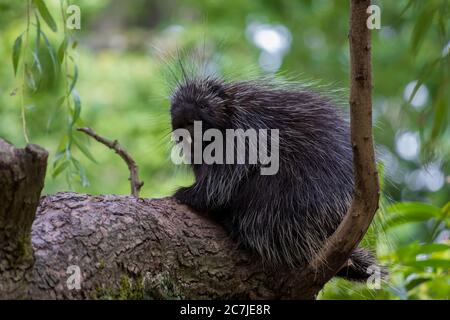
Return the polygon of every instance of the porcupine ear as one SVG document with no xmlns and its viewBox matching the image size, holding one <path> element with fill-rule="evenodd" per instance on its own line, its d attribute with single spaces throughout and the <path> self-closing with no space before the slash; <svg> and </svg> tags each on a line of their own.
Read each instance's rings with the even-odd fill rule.
<svg viewBox="0 0 450 320">
<path fill-rule="evenodd" d="M 213 92 L 219 97 L 224 100 L 228 99 L 229 97 L 227 93 L 226 93 L 224 88 L 222 84 L 218 83 L 212 83 L 210 87 L 211 91 Z"/>
</svg>

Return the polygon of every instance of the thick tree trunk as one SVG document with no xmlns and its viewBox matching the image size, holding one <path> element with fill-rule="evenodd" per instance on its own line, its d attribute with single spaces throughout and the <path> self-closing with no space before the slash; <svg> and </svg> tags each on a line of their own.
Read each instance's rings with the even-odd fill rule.
<svg viewBox="0 0 450 320">
<path fill-rule="evenodd" d="M 306 279 L 299 278 L 296 271 L 264 270 L 256 258 L 238 248 L 219 225 L 171 199 L 140 199 L 130 196 L 94 196 L 71 193 L 60 193 L 39 199 L 46 171 L 47 151 L 32 144 L 23 149 L 19 149 L 0 139 L 0 272 L 0 298 L 55 298 L 154 298 L 159 299 L 182 298 L 196 299 L 205 298 L 314 298 L 318 291 L 298 291 L 292 283 L 311 283 Z"/>
<path fill-rule="evenodd" d="M 306 296 L 290 290 L 290 285 L 296 273 L 264 270 L 251 256 L 237 248 L 220 226 L 170 199 L 139 199 L 129 196 L 94 196 L 71 193 L 59 193 L 41 199 L 32 230 L 32 240 L 35 262 L 19 286 L 9 278 L 12 274 L 3 272 L 0 276 L 2 287 L 0 293 L 0 298 L 154 298 L 158 299 L 183 298 L 196 299 L 205 298 L 315 298 L 309 292 Z M 76 275 L 77 267 L 81 272 L 80 289 L 76 289 Z"/>
<path fill-rule="evenodd" d="M 303 290 L 314 278 L 301 278 L 298 271 L 264 269 L 258 262 L 257 258 L 238 248 L 221 227 L 207 218 L 170 198 L 160 199 L 141 199 L 130 196 L 94 196 L 72 193 L 60 193 L 39 199 L 46 171 L 47 151 L 32 144 L 23 149 L 19 149 L 0 139 L 0 261 L 0 298 L 55 298 L 151 298 L 160 299 L 183 298 L 195 299 L 206 298 L 298 298 L 313 299 L 320 288 Z"/>
</svg>

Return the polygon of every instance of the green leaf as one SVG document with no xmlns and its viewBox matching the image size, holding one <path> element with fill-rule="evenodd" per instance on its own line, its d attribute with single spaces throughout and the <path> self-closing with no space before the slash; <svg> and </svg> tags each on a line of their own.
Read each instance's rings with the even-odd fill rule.
<svg viewBox="0 0 450 320">
<path fill-rule="evenodd" d="M 34 61 L 34 66 L 35 64 L 38 70 L 39 74 L 42 74 L 42 66 L 40 62 L 39 57 L 37 53 L 38 52 L 32 52 L 33 57 Z"/>
<path fill-rule="evenodd" d="M 41 31 L 41 33 L 44 39 L 48 53 L 51 59 L 55 76 L 57 73 L 57 61 L 54 52 L 53 48 L 48 38 L 45 33 Z"/>
<path fill-rule="evenodd" d="M 22 35 L 21 35 L 16 38 L 16 39 L 13 46 L 13 51 L 12 55 L 14 72 L 15 76 L 17 74 L 18 62 L 19 62 L 22 45 Z"/>
<path fill-rule="evenodd" d="M 69 161 L 63 161 L 56 167 L 52 174 L 53 179 L 54 178 L 56 177 L 67 168 L 70 163 Z"/>
<path fill-rule="evenodd" d="M 401 12 L 399 16 L 402 16 L 412 5 L 414 1 L 413 0 L 409 0 L 409 1 L 402 11 Z"/>
<path fill-rule="evenodd" d="M 434 7 L 427 7 L 427 9 L 422 11 L 416 22 L 414 26 L 411 44 L 411 48 L 414 54 L 418 51 L 422 42 L 431 26 L 434 15 L 436 11 Z"/>
<path fill-rule="evenodd" d="M 46 130 L 49 131 L 52 124 L 55 118 L 59 113 L 59 109 L 60 109 L 64 102 L 67 97 L 65 95 L 61 97 L 57 99 L 57 101 L 53 111 L 51 113 L 48 119 L 47 124 Z"/>
<path fill-rule="evenodd" d="M 57 30 L 57 26 L 44 1 L 42 0 L 33 0 L 33 1 L 37 8 L 40 14 L 44 20 L 53 32 L 56 32 Z"/>
<path fill-rule="evenodd" d="M 40 20 L 39 17 L 36 12 L 34 12 L 35 16 L 36 24 L 36 51 L 39 52 L 40 46 L 41 28 Z"/>
<path fill-rule="evenodd" d="M 412 104 L 411 103 L 415 96 L 418 90 L 423 83 L 423 80 L 419 79 L 416 83 L 407 102 L 408 104 Z"/>
<path fill-rule="evenodd" d="M 78 90 L 73 89 L 72 94 L 73 99 L 74 103 L 74 109 L 72 121 L 72 125 L 74 125 L 79 118 L 81 111 L 81 102 L 80 97 L 77 91 Z"/>
<path fill-rule="evenodd" d="M 34 92 L 37 91 L 37 86 L 36 82 L 34 78 L 34 76 L 31 70 L 27 64 L 25 64 L 25 73 L 28 87 Z"/>
<path fill-rule="evenodd" d="M 438 65 L 440 61 L 440 58 L 439 58 L 431 61 L 431 62 L 424 65 L 419 73 L 417 82 L 416 83 L 410 96 L 407 102 L 410 105 L 415 96 L 419 88 L 433 73 Z"/>
<path fill-rule="evenodd" d="M 86 174 L 84 167 L 81 165 L 79 161 L 74 158 L 71 159 L 71 160 L 74 166 L 77 170 L 78 175 L 80 178 L 82 186 L 85 187 L 89 186 L 89 181 Z"/>
<path fill-rule="evenodd" d="M 403 260 L 411 260 L 411 259 L 415 260 L 415 257 L 420 254 L 430 254 L 450 250 L 450 245 L 440 243 L 422 244 L 418 242 L 414 242 L 407 245 L 402 246 L 396 250 L 396 254 Z"/>
<path fill-rule="evenodd" d="M 438 268 L 443 268 L 447 270 L 450 269 L 450 260 L 448 259 L 429 259 L 425 260 L 422 260 L 416 261 L 410 265 L 423 268 L 429 267 Z"/>
<path fill-rule="evenodd" d="M 440 84 L 438 91 L 435 104 L 434 113 L 435 113 L 432 130 L 431 139 L 436 139 L 446 127 L 445 125 L 447 118 L 448 106 L 448 102 L 446 96 L 448 88 L 448 77 Z"/>
<path fill-rule="evenodd" d="M 416 261 L 416 256 L 422 254 L 431 254 L 440 252 L 444 252 L 450 250 L 450 246 L 446 244 L 436 243 L 427 244 L 423 244 L 416 242 L 401 247 L 396 250 L 396 255 L 405 261 L 410 260 Z"/>
<path fill-rule="evenodd" d="M 433 279 L 430 278 L 416 278 L 408 282 L 405 286 L 408 292 L 409 291 L 422 284 L 423 283 L 427 282 Z"/>
<path fill-rule="evenodd" d="M 74 73 L 71 84 L 69 90 L 69 95 L 73 91 L 78 79 L 78 69 L 77 65 L 74 64 Z"/>
<path fill-rule="evenodd" d="M 428 204 L 416 202 L 405 202 L 389 206 L 386 210 L 388 214 L 386 221 L 383 222 L 384 229 L 388 229 L 402 224 L 416 222 L 422 222 L 434 218 L 441 218 L 441 211 L 438 207 Z"/>
<path fill-rule="evenodd" d="M 448 202 L 443 206 L 442 211 L 444 215 L 445 216 L 450 215 L 450 201 Z"/>
<path fill-rule="evenodd" d="M 417 253 L 420 254 L 428 254 L 437 252 L 441 252 L 445 251 L 450 250 L 450 245 L 442 243 L 434 243 L 430 244 L 424 244 L 420 246 Z"/>
<path fill-rule="evenodd" d="M 57 148 L 57 152 L 65 152 L 65 150 L 67 143 L 67 139 L 68 139 L 66 135 L 64 135 L 61 139 L 59 143 Z"/>
<path fill-rule="evenodd" d="M 53 160 L 53 167 L 55 168 L 62 160 L 64 155 L 65 155 L 68 138 L 67 135 L 64 135 L 61 139 L 56 150 L 56 154 Z"/>
<path fill-rule="evenodd" d="M 65 153 L 66 159 L 70 160 L 72 157 L 72 151 L 71 146 L 72 148 L 72 127 L 71 125 L 67 132 L 67 141 L 65 149 Z"/>
<path fill-rule="evenodd" d="M 64 56 L 68 45 L 68 41 L 66 36 L 63 41 L 59 47 L 57 55 L 59 63 L 61 64 L 63 62 Z"/>
<path fill-rule="evenodd" d="M 90 160 L 95 163 L 97 163 L 97 162 L 92 154 L 86 146 L 84 145 L 74 137 L 73 136 L 73 140 L 75 144 L 84 155 Z"/>
<path fill-rule="evenodd" d="M 60 151 L 56 153 L 53 160 L 53 168 L 55 168 L 61 161 L 62 160 L 65 153 L 64 151 Z"/>
</svg>

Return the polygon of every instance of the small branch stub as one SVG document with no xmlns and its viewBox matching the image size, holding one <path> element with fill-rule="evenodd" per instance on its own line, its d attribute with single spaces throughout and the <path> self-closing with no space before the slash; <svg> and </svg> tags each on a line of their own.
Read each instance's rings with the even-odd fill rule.
<svg viewBox="0 0 450 320">
<path fill-rule="evenodd" d="M 35 216 L 36 209 L 39 203 L 40 194 L 44 184 L 48 155 L 47 151 L 37 145 L 29 144 L 24 148 L 17 148 L 6 141 L 0 138 L 0 276 L 3 271 L 16 266 L 32 262 L 31 233 L 31 229 Z"/>
<path fill-rule="evenodd" d="M 112 141 L 99 135 L 90 128 L 86 127 L 78 128 L 77 130 L 86 134 L 102 144 L 113 150 L 124 160 L 127 165 L 130 172 L 130 176 L 129 178 L 131 186 L 131 194 L 138 199 L 140 190 L 144 183 L 139 180 L 138 167 L 136 163 L 129 153 L 121 146 L 117 140 Z"/>
</svg>

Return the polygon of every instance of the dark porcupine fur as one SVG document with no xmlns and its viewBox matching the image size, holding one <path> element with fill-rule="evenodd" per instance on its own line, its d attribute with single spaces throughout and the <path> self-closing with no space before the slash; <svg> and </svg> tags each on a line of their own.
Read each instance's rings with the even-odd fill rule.
<svg viewBox="0 0 450 320">
<path fill-rule="evenodd" d="M 273 267 L 301 268 L 314 256 L 323 245 L 325 240 L 334 232 L 346 213 L 352 199 L 353 183 L 352 150 L 350 144 L 349 126 L 340 111 L 331 100 L 306 88 L 301 88 L 268 80 L 227 82 L 211 76 L 184 77 L 176 87 L 171 98 L 172 129 L 187 128 L 191 130 L 193 121 L 202 121 L 203 129 L 215 128 L 223 132 L 227 129 L 279 129 L 279 172 L 274 175 L 261 175 L 258 165 L 238 164 L 192 164 L 196 182 L 190 187 L 180 188 L 174 195 L 179 201 L 201 212 L 205 212 L 224 225 L 233 237 L 242 245 L 261 257 L 264 264 Z M 338 276 L 360 281 L 368 278 L 367 267 L 376 263 L 374 255 L 366 250 L 358 248 L 353 253 L 348 265 L 338 272 Z"/>
</svg>

